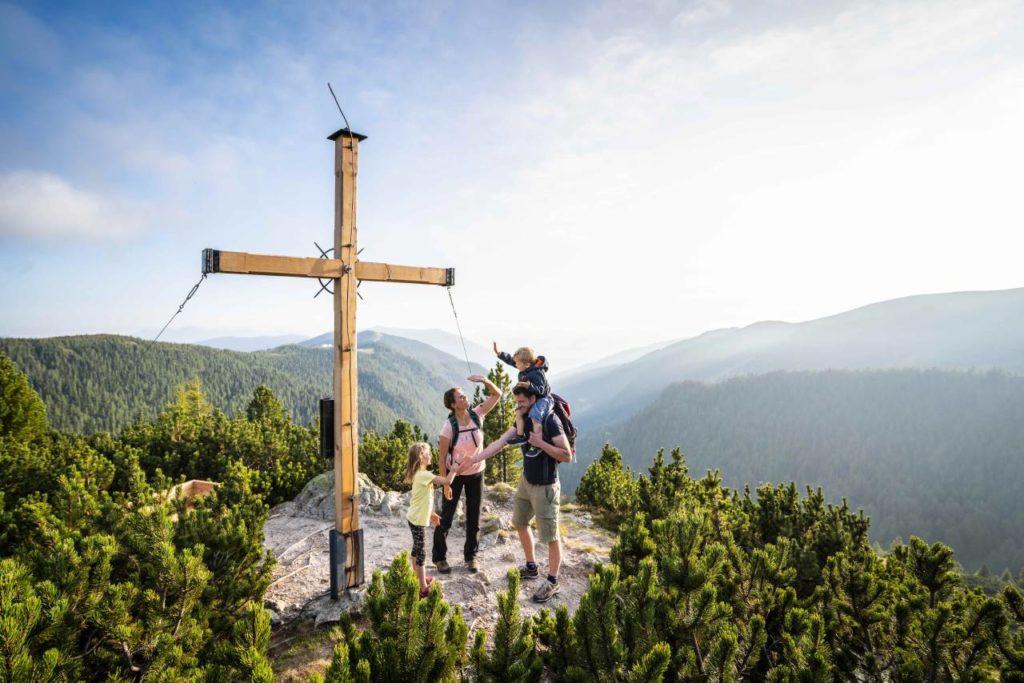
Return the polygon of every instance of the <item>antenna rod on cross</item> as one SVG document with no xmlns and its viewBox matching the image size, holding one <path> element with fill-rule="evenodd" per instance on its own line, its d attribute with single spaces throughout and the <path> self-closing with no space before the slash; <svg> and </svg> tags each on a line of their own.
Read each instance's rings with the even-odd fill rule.
<svg viewBox="0 0 1024 683">
<path fill-rule="evenodd" d="M 334 279 L 334 467 L 335 527 L 330 534 L 330 575 L 331 597 L 337 600 L 342 589 L 358 586 L 364 582 L 364 544 L 359 518 L 358 490 L 358 393 L 356 320 L 357 288 L 360 281 L 393 282 L 436 285 L 450 287 L 454 285 L 454 268 L 418 267 L 358 261 L 357 245 L 356 200 L 358 165 L 358 144 L 367 138 L 346 127 L 327 137 L 334 142 L 335 175 L 334 258 L 307 258 L 267 255 L 206 249 L 203 253 L 203 273 L 230 273 Z"/>
</svg>

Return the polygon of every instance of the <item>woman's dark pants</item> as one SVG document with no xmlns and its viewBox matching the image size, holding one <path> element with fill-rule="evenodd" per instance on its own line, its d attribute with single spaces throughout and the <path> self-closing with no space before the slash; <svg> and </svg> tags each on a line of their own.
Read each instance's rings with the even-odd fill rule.
<svg viewBox="0 0 1024 683">
<path fill-rule="evenodd" d="M 475 557 L 479 547 L 478 536 L 484 472 L 474 475 L 460 475 L 455 477 L 452 484 L 452 497 L 449 501 L 442 496 L 441 522 L 434 532 L 432 548 L 432 559 L 434 563 L 447 559 L 447 534 L 453 523 L 457 504 L 464 488 L 466 496 L 466 539 L 464 549 L 464 558 L 467 562 Z"/>
</svg>

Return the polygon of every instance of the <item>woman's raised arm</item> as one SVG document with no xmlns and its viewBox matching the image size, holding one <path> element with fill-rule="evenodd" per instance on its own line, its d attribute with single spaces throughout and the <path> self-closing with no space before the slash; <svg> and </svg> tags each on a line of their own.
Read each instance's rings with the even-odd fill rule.
<svg viewBox="0 0 1024 683">
<path fill-rule="evenodd" d="M 487 398 L 478 406 L 479 410 L 478 414 L 482 417 L 486 416 L 495 406 L 503 393 L 496 385 L 483 375 L 476 374 L 468 377 L 468 381 L 484 384 L 488 394 Z"/>
</svg>

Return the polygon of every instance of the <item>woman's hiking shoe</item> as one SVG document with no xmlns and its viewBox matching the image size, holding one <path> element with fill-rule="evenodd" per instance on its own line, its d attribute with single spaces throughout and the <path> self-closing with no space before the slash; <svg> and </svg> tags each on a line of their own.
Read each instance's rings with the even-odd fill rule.
<svg viewBox="0 0 1024 683">
<path fill-rule="evenodd" d="M 548 602 L 553 596 L 559 592 L 560 588 L 559 584 L 545 580 L 533 595 L 533 601 L 540 603 Z"/>
<path fill-rule="evenodd" d="M 527 566 L 519 567 L 519 574 L 521 580 L 530 580 L 535 579 L 539 577 L 539 568 L 537 567 L 531 568 Z"/>
<path fill-rule="evenodd" d="M 451 573 L 451 567 L 446 560 L 441 560 L 434 563 L 438 572 L 445 574 Z"/>
</svg>

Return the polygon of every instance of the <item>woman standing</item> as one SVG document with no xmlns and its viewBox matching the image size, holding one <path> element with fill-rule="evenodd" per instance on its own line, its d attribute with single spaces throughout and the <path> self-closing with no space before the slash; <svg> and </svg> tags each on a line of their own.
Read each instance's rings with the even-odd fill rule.
<svg viewBox="0 0 1024 683">
<path fill-rule="evenodd" d="M 493 408 L 501 397 L 502 393 L 492 382 L 482 375 L 471 375 L 467 380 L 485 385 L 488 396 L 483 403 L 471 410 L 469 399 L 460 388 L 454 387 L 446 391 L 443 398 L 445 407 L 450 411 L 449 417 L 442 426 L 439 435 L 439 455 L 440 477 L 446 477 L 449 470 L 465 459 L 479 453 L 484 446 L 483 419 Z M 467 467 L 456 476 L 451 486 L 444 486 L 443 493 L 441 519 L 440 524 L 435 528 L 432 547 L 432 560 L 440 573 L 450 573 L 451 567 L 447 561 L 447 534 L 451 527 L 459 499 L 464 489 L 466 496 L 466 537 L 464 549 L 464 557 L 468 571 L 474 572 L 478 570 L 476 559 L 479 546 L 478 536 L 485 464 L 481 462 Z"/>
</svg>

